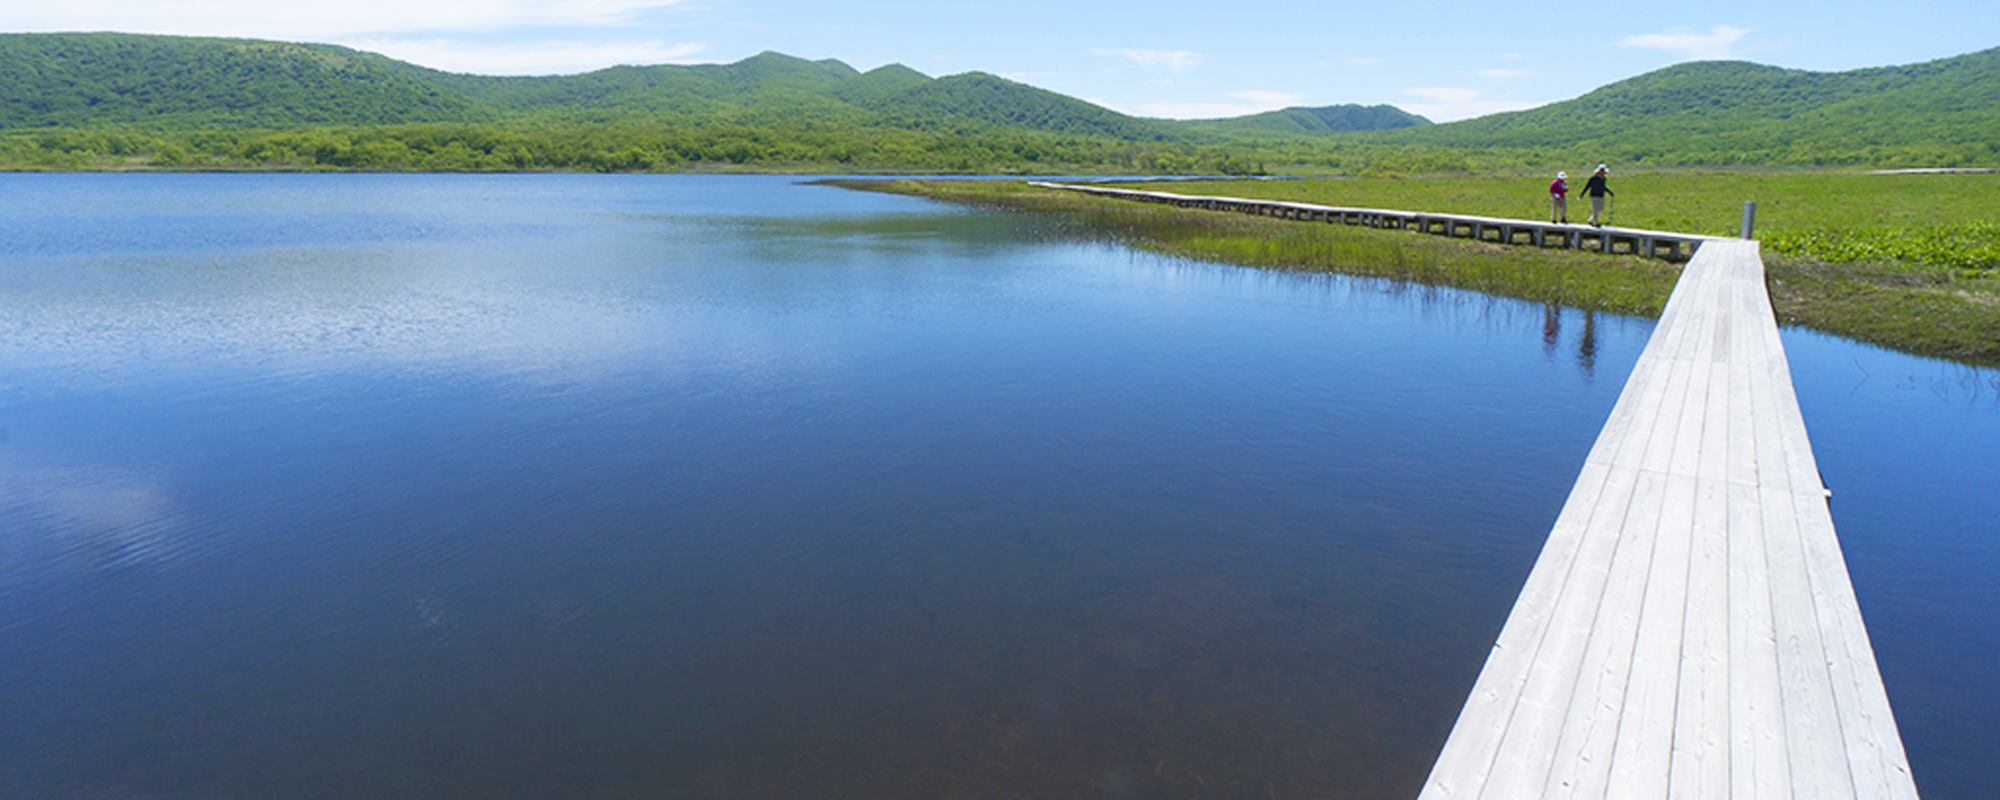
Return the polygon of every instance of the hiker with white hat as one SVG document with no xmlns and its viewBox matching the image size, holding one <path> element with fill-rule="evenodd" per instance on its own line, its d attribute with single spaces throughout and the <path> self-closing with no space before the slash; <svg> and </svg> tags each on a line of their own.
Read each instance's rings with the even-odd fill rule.
<svg viewBox="0 0 2000 800">
<path fill-rule="evenodd" d="M 1594 227 L 1602 227 L 1600 219 L 1605 207 L 1607 196 L 1616 196 L 1608 187 L 1608 167 L 1604 164 L 1599 164 L 1581 192 L 1590 198 L 1591 209 L 1589 224 Z"/>
<path fill-rule="evenodd" d="M 1568 189 L 1566 172 L 1559 171 L 1550 185 L 1549 189 L 1552 206 L 1552 223 L 1567 224 L 1567 207 L 1566 196 Z"/>
</svg>

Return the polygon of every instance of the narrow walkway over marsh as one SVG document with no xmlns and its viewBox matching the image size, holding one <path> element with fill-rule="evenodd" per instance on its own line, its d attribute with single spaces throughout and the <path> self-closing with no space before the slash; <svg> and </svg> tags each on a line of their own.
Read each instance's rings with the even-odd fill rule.
<svg viewBox="0 0 2000 800">
<path fill-rule="evenodd" d="M 1423 800 L 1547 798 L 1916 798 L 1916 789 L 1844 561 L 1769 300 L 1757 242 L 1619 229 L 1585 230 L 1609 250 L 1613 241 L 1634 241 L 1636 251 L 1655 255 L 1664 242 L 1695 251 L 1584 466 L 1421 794 Z M 1177 205 L 1392 227 L 1498 228 L 1504 242 L 1529 229 L 1537 245 L 1562 226 L 1483 218 L 1174 195 L 1049 184 L 1053 187 Z"/>
<path fill-rule="evenodd" d="M 1236 212 L 1304 221 L 1335 223 L 1414 231 L 1513 244 L 1593 249 L 1605 252 L 1627 253 L 1680 260 L 1688 259 L 1704 243 L 1716 237 L 1642 229 L 1553 223 L 1472 215 L 1331 206 L 1297 202 L 1179 194 L 1048 182 L 1030 182 L 1031 186 L 1090 194 L 1104 197 L 1180 207 Z"/>
<path fill-rule="evenodd" d="M 1916 791 L 1845 565 L 1770 306 L 1756 242 L 1710 241 L 1688 265 L 1599 438 L 1422 793 L 1423 798 L 1612 797 L 1795 798 L 1914 798 Z"/>
</svg>

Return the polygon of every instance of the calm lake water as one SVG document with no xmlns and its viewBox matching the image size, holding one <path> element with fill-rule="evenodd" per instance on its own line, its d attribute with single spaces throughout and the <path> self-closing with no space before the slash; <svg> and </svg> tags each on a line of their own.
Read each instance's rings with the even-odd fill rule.
<svg viewBox="0 0 2000 800">
<path fill-rule="evenodd" d="M 21 797 L 609 796 L 714 797 L 1411 797 L 1421 782 L 1653 323 L 1385 282 L 1249 270 L 1167 259 L 1080 239 L 1047 221 L 757 177 L 0 175 L 0 796 Z M 1785 335 L 1859 595 L 1920 784 L 1930 798 L 1987 796 L 2000 705 L 2000 376 L 1791 330 Z"/>
</svg>

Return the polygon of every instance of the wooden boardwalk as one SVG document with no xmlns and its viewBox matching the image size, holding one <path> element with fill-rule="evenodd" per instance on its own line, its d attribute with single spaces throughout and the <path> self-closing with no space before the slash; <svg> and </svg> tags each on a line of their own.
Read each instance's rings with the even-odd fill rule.
<svg viewBox="0 0 2000 800">
<path fill-rule="evenodd" d="M 1717 237 L 1651 230 L 1608 226 L 1600 228 L 1579 224 L 1564 224 L 1471 215 L 1333 206 L 1298 202 L 1181 194 L 1037 181 L 1028 185 L 1130 201 L 1276 217 L 1286 219 L 1397 229 L 1505 243 L 1549 247 L 1587 248 L 1605 252 L 1628 253 L 1678 260 L 1690 258 L 1702 244 Z"/>
<path fill-rule="evenodd" d="M 1916 790 L 1844 562 L 1768 299 L 1757 242 L 1707 242 L 1688 265 L 1593 450 L 1424 788 L 1421 798 L 1915 798 Z"/>
<path fill-rule="evenodd" d="M 1046 187 L 1177 206 L 1459 234 L 1535 245 L 1595 243 L 1599 249 L 1691 258 L 1610 415 L 1420 795 L 1421 800 L 1551 798 L 1794 798 L 1798 800 L 1916 798 L 1915 786 L 1843 558 L 1771 308 L 1757 242 L 1628 229 L 1592 229 L 1516 220 L 1042 184 Z"/>
</svg>

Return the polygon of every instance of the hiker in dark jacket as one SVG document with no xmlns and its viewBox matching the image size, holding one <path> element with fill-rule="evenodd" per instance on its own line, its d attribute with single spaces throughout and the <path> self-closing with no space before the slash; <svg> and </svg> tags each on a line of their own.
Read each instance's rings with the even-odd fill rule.
<svg viewBox="0 0 2000 800">
<path fill-rule="evenodd" d="M 1605 208 L 1607 196 L 1616 196 L 1614 192 L 1607 187 L 1608 167 L 1601 163 L 1580 192 L 1589 198 L 1591 208 L 1589 224 L 1594 227 L 1602 227 L 1600 219 Z"/>
</svg>

